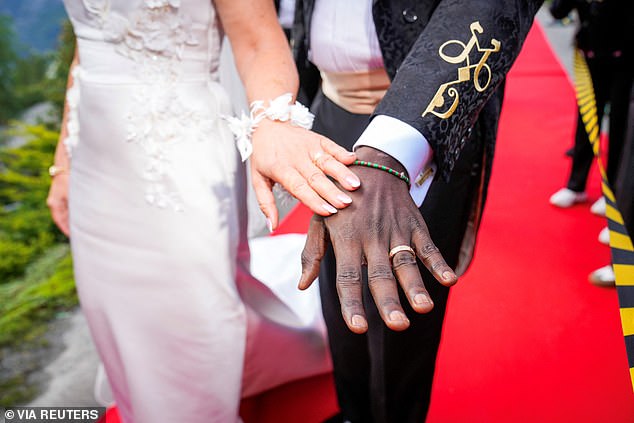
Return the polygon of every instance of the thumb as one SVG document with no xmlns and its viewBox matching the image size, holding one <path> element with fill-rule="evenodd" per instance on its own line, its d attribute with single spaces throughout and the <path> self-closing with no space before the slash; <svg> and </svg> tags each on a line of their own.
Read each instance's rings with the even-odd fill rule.
<svg viewBox="0 0 634 423">
<path fill-rule="evenodd" d="M 319 276 L 320 264 L 326 252 L 326 248 L 328 243 L 328 235 L 322 216 L 314 215 L 310 223 L 304 248 L 301 256 L 302 272 L 298 287 L 301 291 L 307 289 L 314 281 Z"/>
</svg>

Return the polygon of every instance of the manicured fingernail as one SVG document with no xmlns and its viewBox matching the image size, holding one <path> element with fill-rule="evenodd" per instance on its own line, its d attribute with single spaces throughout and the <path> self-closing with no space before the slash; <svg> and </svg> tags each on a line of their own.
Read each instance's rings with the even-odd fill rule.
<svg viewBox="0 0 634 423">
<path fill-rule="evenodd" d="M 348 176 L 346 179 L 349 184 L 355 188 L 360 186 L 360 180 L 357 178 L 352 176 Z"/>
<path fill-rule="evenodd" d="M 414 296 L 414 302 L 419 305 L 432 304 L 433 304 L 430 298 L 429 298 L 424 294 L 420 293 Z"/>
<path fill-rule="evenodd" d="M 356 153 L 352 152 L 347 152 L 346 154 L 351 157 L 356 155 Z"/>
<path fill-rule="evenodd" d="M 266 218 L 266 225 L 268 229 L 269 233 L 271 233 L 273 232 L 272 223 L 270 219 L 268 218 Z"/>
<path fill-rule="evenodd" d="M 366 321 L 362 316 L 358 315 L 354 315 L 351 320 L 353 326 L 358 327 L 364 327 L 367 325 Z"/>
<path fill-rule="evenodd" d="M 390 320 L 393 321 L 398 321 L 405 322 L 409 320 L 407 318 L 402 312 L 394 310 L 396 311 L 392 311 L 389 315 Z"/>
<path fill-rule="evenodd" d="M 346 204 L 350 204 L 352 203 L 352 199 L 349 197 L 343 194 L 339 194 L 337 197 L 340 201 Z"/>
<path fill-rule="evenodd" d="M 332 206 L 333 205 L 327 204 L 323 204 L 322 207 L 327 211 L 332 214 L 333 214 L 337 213 L 337 209 Z"/>
<path fill-rule="evenodd" d="M 443 279 L 446 281 L 452 281 L 454 277 L 454 273 L 449 271 L 445 271 L 442 275 Z"/>
</svg>

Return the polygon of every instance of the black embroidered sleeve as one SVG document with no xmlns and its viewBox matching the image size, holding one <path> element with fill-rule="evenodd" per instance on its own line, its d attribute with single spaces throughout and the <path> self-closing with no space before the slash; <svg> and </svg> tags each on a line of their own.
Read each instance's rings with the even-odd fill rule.
<svg viewBox="0 0 634 423">
<path fill-rule="evenodd" d="M 532 24 L 534 16 L 542 2 L 541 0 L 442 0 L 428 17 L 429 21 L 411 47 L 394 75 L 391 87 L 375 112 L 394 117 L 409 124 L 420 131 L 432 145 L 441 176 L 447 179 L 463 145 L 465 135 L 475 122 L 480 111 L 502 81 L 519 53 L 524 40 Z M 380 39 L 382 45 L 390 44 L 384 39 Z M 389 31 L 378 37 L 389 37 Z"/>
</svg>

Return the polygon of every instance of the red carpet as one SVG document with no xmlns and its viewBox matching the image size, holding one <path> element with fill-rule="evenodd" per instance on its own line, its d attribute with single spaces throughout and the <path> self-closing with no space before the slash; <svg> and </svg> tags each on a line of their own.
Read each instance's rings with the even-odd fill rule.
<svg viewBox="0 0 634 423">
<path fill-rule="evenodd" d="M 569 164 L 563 153 L 572 143 L 576 109 L 572 87 L 546 42 L 540 28 L 535 26 L 508 80 L 507 91 L 488 205 L 484 218 L 474 265 L 456 287 L 452 289 L 428 423 L 634 423 L 634 401 L 620 325 L 616 290 L 593 287 L 586 281 L 589 272 L 610 262 L 608 248 L 600 245 L 595 239 L 605 222 L 589 213 L 587 204 L 568 210 L 558 210 L 548 205 L 548 196 L 564 184 Z M 327 375 L 287 385 L 243 402 L 242 413 L 245 423 L 318 423 L 337 410 L 331 376 Z M 299 208 L 285 223 L 279 232 L 305 232 L 309 214 Z M 598 179 L 595 174 L 589 188 L 591 201 L 599 197 Z M 112 410 L 107 423 L 118 421 Z"/>
<path fill-rule="evenodd" d="M 593 287 L 587 281 L 588 272 L 609 263 L 609 249 L 597 243 L 597 236 L 606 221 L 590 214 L 586 205 L 567 210 L 556 209 L 548 204 L 549 195 L 564 185 L 570 163 L 562 154 L 572 143 L 576 109 L 573 89 L 545 41 L 541 28 L 536 26 L 508 79 L 507 94 L 489 199 L 482 227 L 474 266 L 452 292 L 428 423 L 556 422 L 595 423 L 634 423 L 634 401 L 620 323 L 616 290 Z M 600 195 L 598 175 L 594 172 L 589 191 L 592 202 Z"/>
</svg>

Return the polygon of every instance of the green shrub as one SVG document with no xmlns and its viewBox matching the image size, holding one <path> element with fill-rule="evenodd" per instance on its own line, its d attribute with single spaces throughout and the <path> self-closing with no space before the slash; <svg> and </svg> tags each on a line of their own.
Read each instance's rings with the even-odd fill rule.
<svg viewBox="0 0 634 423">
<path fill-rule="evenodd" d="M 19 147 L 0 150 L 0 284 L 5 283 L 22 275 L 27 265 L 55 243 L 65 241 L 64 236 L 59 232 L 50 218 L 50 214 L 45 202 L 49 187 L 50 179 L 47 174 L 47 169 L 52 161 L 56 142 L 58 137 L 57 133 L 40 125 L 38 126 L 16 126 L 12 132 L 25 138 L 25 144 Z"/>
<path fill-rule="evenodd" d="M 24 375 L 18 375 L 18 376 L 5 380 L 0 380 L 0 406 L 7 407 L 12 407 L 16 404 L 22 404 L 32 399 L 36 395 L 37 391 L 35 386 L 28 384 Z"/>
<path fill-rule="evenodd" d="M 22 278 L 0 285 L 0 347 L 17 344 L 34 339 L 42 333 L 41 328 L 58 312 L 71 309 L 78 304 L 72 272 L 72 262 L 68 244 L 60 244 L 48 249 L 40 258 L 29 265 Z"/>
<path fill-rule="evenodd" d="M 27 267 L 23 277 L 0 286 L 0 361 L 4 354 L 29 354 L 42 348 L 46 348 L 47 343 L 45 336 L 49 322 L 57 315 L 76 307 L 78 302 L 73 280 L 72 265 L 68 244 L 58 244 L 48 250 Z M 38 387 L 28 380 L 28 374 L 40 371 L 41 361 L 36 359 L 20 361 L 20 367 L 0 378 L 0 407 L 26 403 L 38 393 Z"/>
<path fill-rule="evenodd" d="M 13 241 L 0 240 L 0 274 L 3 278 L 0 282 L 8 282 L 9 278 L 14 277 L 21 274 L 33 256 L 33 250 L 26 245 Z"/>
</svg>

